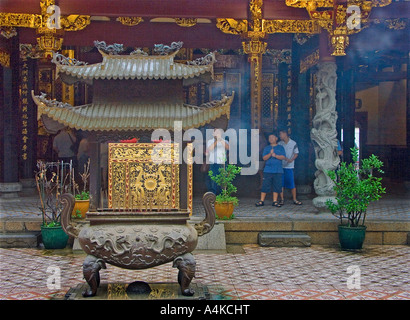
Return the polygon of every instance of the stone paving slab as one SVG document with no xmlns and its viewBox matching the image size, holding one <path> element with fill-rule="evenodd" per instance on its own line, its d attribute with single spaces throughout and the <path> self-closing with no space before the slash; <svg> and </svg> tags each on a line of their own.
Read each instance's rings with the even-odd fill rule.
<svg viewBox="0 0 410 320">
<path fill-rule="evenodd" d="M 283 248 L 261 247 L 257 245 L 246 245 L 230 253 L 221 254 L 211 253 L 194 253 L 197 264 L 196 276 L 192 283 L 207 287 L 213 299 L 256 300 L 404 300 L 410 300 L 410 246 L 367 246 L 358 252 L 346 252 L 333 247 L 313 245 L 305 248 Z M 9 249 L 0 249 L 0 299 L 27 300 L 63 298 L 69 289 L 83 283 L 82 265 L 85 255 L 73 254 L 71 250 Z M 172 262 L 146 270 L 128 270 L 109 265 L 100 272 L 101 284 L 114 283 L 130 283 L 136 281 L 176 283 L 178 270 L 172 267 Z M 59 288 L 47 287 L 47 281 L 57 268 L 61 276 Z M 347 269 L 355 270 L 356 281 L 354 287 L 348 285 L 352 272 Z"/>
</svg>

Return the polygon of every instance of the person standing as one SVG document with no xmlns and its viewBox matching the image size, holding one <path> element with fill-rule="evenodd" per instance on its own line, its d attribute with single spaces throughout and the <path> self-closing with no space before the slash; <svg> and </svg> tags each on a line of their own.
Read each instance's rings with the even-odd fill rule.
<svg viewBox="0 0 410 320">
<path fill-rule="evenodd" d="M 283 161 L 283 167 L 284 171 L 282 185 L 281 199 L 280 204 L 283 205 L 284 203 L 284 188 L 290 189 L 292 194 L 293 202 L 296 205 L 301 205 L 303 204 L 299 201 L 297 199 L 296 189 L 294 179 L 294 161 L 298 156 L 299 152 L 298 147 L 296 142 L 290 138 L 286 130 L 280 130 L 280 140 L 279 145 L 283 146 L 286 153 L 286 157 Z"/>
<path fill-rule="evenodd" d="M 262 186 L 263 178 L 263 172 L 265 164 L 265 162 L 263 159 L 263 152 L 264 148 L 268 145 L 267 139 L 266 139 L 265 135 L 262 130 L 259 130 L 259 167 L 258 171 L 259 177 L 259 185 L 258 190 L 261 190 Z"/>
<path fill-rule="evenodd" d="M 57 153 L 59 162 L 63 161 L 65 163 L 69 163 L 72 159 L 73 165 L 76 163 L 75 144 L 76 140 L 76 136 L 67 128 L 63 128 L 54 138 L 53 143 L 53 150 Z"/>
<path fill-rule="evenodd" d="M 265 147 L 262 154 L 265 165 L 263 173 L 263 179 L 261 191 L 261 196 L 259 201 L 254 204 L 258 207 L 264 205 L 264 201 L 267 193 L 273 192 L 273 201 L 272 206 L 281 207 L 281 205 L 278 201 L 278 196 L 282 189 L 282 177 L 283 173 L 282 162 L 285 158 L 285 151 L 283 146 L 277 144 L 278 140 L 277 135 L 272 133 L 268 136 L 269 145 Z"/>
<path fill-rule="evenodd" d="M 207 143 L 206 155 L 208 156 L 209 168 L 212 172 L 214 176 L 219 174 L 219 169 L 225 164 L 226 158 L 226 150 L 229 150 L 229 146 L 228 142 L 224 139 L 222 137 L 223 130 L 219 128 L 215 128 L 213 134 L 213 139 L 208 140 Z M 221 191 L 221 187 L 217 185 L 214 181 L 210 179 L 210 191 L 218 195 Z"/>
</svg>

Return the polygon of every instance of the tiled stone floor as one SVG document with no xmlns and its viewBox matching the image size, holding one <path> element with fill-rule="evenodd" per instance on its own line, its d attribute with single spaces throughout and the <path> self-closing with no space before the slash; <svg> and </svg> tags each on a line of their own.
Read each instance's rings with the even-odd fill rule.
<svg viewBox="0 0 410 320">
<path fill-rule="evenodd" d="M 274 299 L 355 300 L 367 299 L 410 300 L 410 246 L 367 246 L 359 252 L 345 252 L 333 247 L 315 246 L 304 248 L 263 248 L 256 245 L 245 245 L 242 253 L 229 253 L 223 254 L 199 252 L 194 254 L 197 262 L 196 278 L 192 281 L 207 286 L 214 299 L 270 300 Z M 51 251 L 36 249 L 0 249 L 0 299 L 41 299 L 62 298 L 70 288 L 84 282 L 82 274 L 82 263 L 85 255 L 73 254 L 69 249 Z M 127 270 L 108 265 L 106 270 L 100 270 L 101 281 L 106 283 L 119 282 L 129 283 L 138 280 L 149 282 L 176 282 L 177 270 L 169 263 L 147 270 Z M 358 266 L 360 270 L 360 288 L 349 289 L 347 285 L 348 279 L 351 275 L 347 271 L 348 266 Z M 54 273 L 48 267 L 58 267 L 61 271 L 61 289 L 47 289 L 47 279 Z"/>
</svg>

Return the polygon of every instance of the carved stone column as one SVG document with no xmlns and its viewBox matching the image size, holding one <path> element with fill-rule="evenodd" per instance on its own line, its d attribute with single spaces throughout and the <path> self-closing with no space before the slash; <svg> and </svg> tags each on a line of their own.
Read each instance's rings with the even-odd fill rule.
<svg viewBox="0 0 410 320">
<path fill-rule="evenodd" d="M 311 138 L 315 151 L 316 158 L 315 163 L 317 170 L 315 173 L 314 188 L 318 197 L 314 198 L 313 203 L 319 211 L 327 211 L 325 203 L 327 199 L 334 199 L 335 193 L 333 189 L 334 185 L 326 171 L 334 170 L 338 167 L 340 160 L 337 154 L 337 137 L 336 122 L 338 116 L 336 110 L 336 84 L 337 78 L 336 71 L 337 69 L 335 61 L 324 61 L 318 64 L 315 102 L 316 108 L 316 114 L 312 121 Z"/>
</svg>

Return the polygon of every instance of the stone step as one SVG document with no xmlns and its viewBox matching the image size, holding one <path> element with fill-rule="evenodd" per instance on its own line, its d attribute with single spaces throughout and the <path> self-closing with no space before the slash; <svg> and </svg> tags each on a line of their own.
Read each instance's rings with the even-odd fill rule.
<svg viewBox="0 0 410 320">
<path fill-rule="evenodd" d="M 6 233 L 0 234 L 0 248 L 34 248 L 38 246 L 39 242 L 40 232 L 26 232 L 22 233 Z"/>
<path fill-rule="evenodd" d="M 260 246 L 267 247 L 307 247 L 311 246 L 311 237 L 304 233 L 299 233 L 291 232 L 293 233 L 275 232 L 260 232 L 258 235 L 258 242 Z"/>
</svg>

